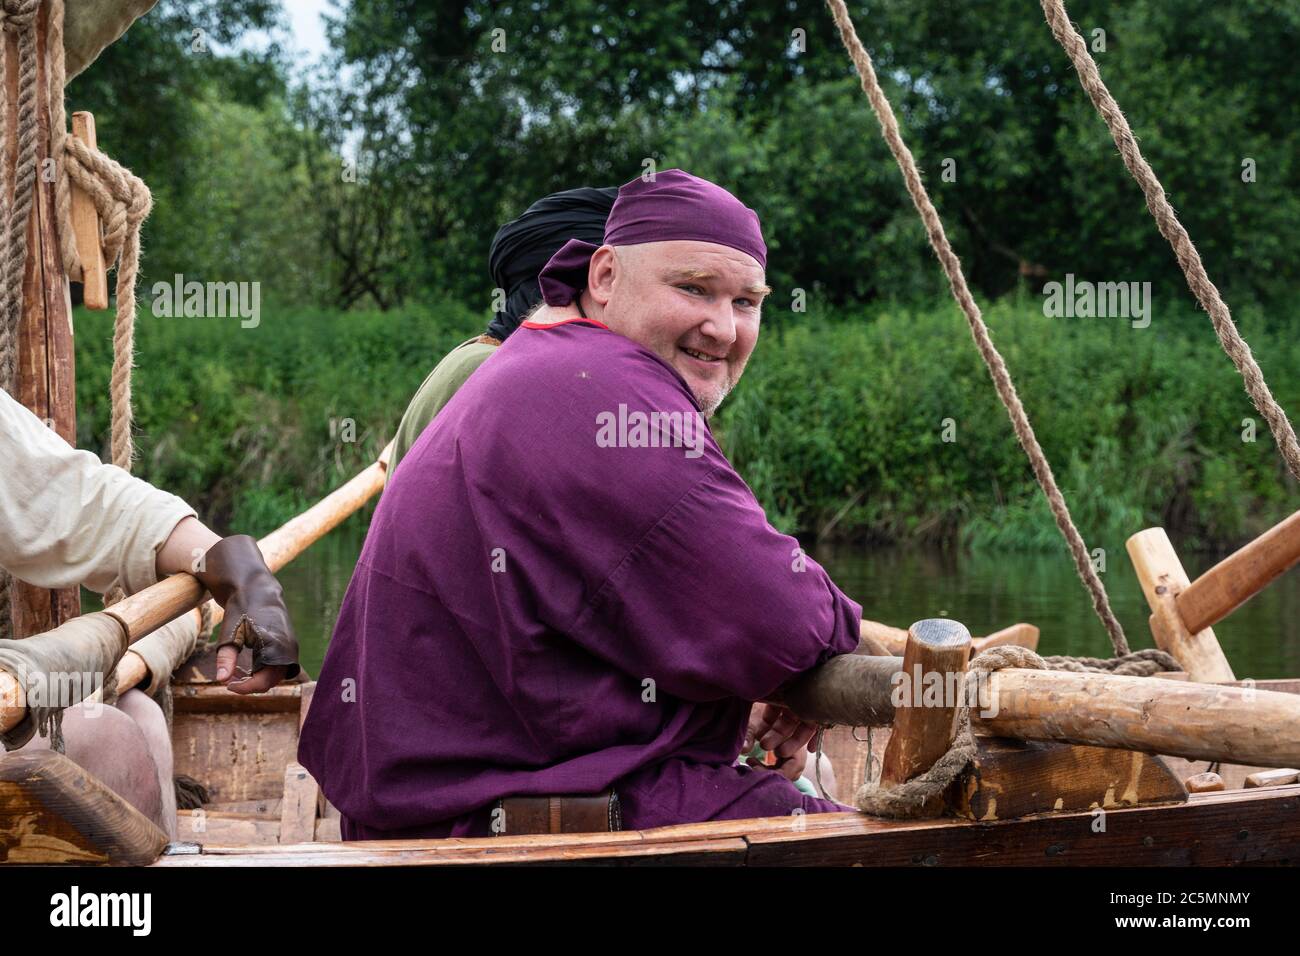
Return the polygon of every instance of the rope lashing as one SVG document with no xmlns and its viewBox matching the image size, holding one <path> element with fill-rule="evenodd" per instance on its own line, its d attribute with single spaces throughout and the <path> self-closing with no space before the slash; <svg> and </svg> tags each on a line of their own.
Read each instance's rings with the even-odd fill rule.
<svg viewBox="0 0 1300 956">
<path fill-rule="evenodd" d="M 1110 637 L 1115 656 L 1127 655 L 1130 650 L 1122 627 L 1111 608 L 1109 599 L 1035 434 L 1002 357 L 995 346 L 980 311 L 969 290 L 961 265 L 949 242 L 942 223 L 922 181 L 914 157 L 902 139 L 896 116 L 880 85 L 870 57 L 856 33 L 843 0 L 828 0 L 829 7 L 890 149 L 903 174 L 907 190 L 924 223 L 929 241 L 948 279 L 952 293 L 967 320 L 978 349 L 990 373 L 998 395 L 1010 417 L 1017 438 L 1029 459 L 1034 475 L 1047 500 L 1057 526 L 1068 544 L 1078 575 L 1090 595 L 1094 609 Z"/>
<path fill-rule="evenodd" d="M 958 731 L 948 751 L 926 772 L 896 787 L 886 788 L 871 780 L 870 733 L 868 728 L 868 756 L 867 779 L 854 797 L 856 805 L 865 812 L 885 817 L 906 818 L 918 815 L 927 802 L 943 793 L 966 768 L 977 752 L 970 726 L 968 703 L 962 703 L 957 715 Z M 1169 653 L 1156 649 L 1145 649 L 1112 659 L 1063 656 L 1040 656 L 1026 648 L 1010 645 L 989 648 L 970 662 L 964 680 L 973 672 L 989 673 L 1009 667 L 1147 677 L 1157 673 L 1182 671 L 1181 665 Z M 959 701 L 970 701 L 963 686 Z"/>
<path fill-rule="evenodd" d="M 906 819 L 921 815 L 927 803 L 940 796 L 970 765 L 976 754 L 976 746 L 971 727 L 968 699 L 963 685 L 956 716 L 957 731 L 949 748 L 928 770 L 916 777 L 892 787 L 884 787 L 878 782 L 866 781 L 855 794 L 855 805 L 865 813 L 891 818 Z M 971 661 L 962 680 L 969 681 L 972 674 L 988 674 L 1004 668 L 1047 669 L 1045 661 L 1027 648 L 1012 646 L 1000 646 L 986 650 Z"/>
<path fill-rule="evenodd" d="M 18 50 L 17 151 L 14 173 L 6 171 L 0 186 L 7 201 L 11 184 L 13 199 L 8 205 L 8 216 L 0 216 L 0 387 L 12 394 L 16 387 L 18 332 L 22 308 L 22 285 L 27 253 L 27 224 L 31 209 L 35 179 L 38 129 L 36 119 L 37 94 L 36 87 L 37 75 L 35 21 L 39 0 L 4 0 L 0 5 L 0 23 L 5 31 L 17 34 Z M 0 572 L 0 639 L 12 638 L 12 599 L 13 579 L 5 572 Z M 7 74 L 4 52 L 5 44 L 0 43 L 0 79 Z M 3 143 L 9 141 L 10 130 L 4 129 Z M 3 117 L 7 120 L 6 102 Z"/>
<path fill-rule="evenodd" d="M 110 381 L 111 415 L 111 456 L 113 464 L 129 471 L 133 459 L 131 377 L 134 353 L 135 291 L 140 255 L 140 230 L 152 207 L 152 196 L 143 181 L 109 157 L 67 133 L 63 110 L 66 70 L 63 41 L 64 0 L 51 0 L 48 37 L 52 142 L 52 155 L 56 163 L 56 207 L 60 248 L 66 272 L 71 276 L 82 274 L 71 225 L 69 180 L 75 183 L 89 195 L 100 217 L 104 253 L 107 265 L 117 267 L 112 371 Z"/>
<path fill-rule="evenodd" d="M 140 226 L 151 210 L 152 197 L 145 183 L 119 164 L 74 137 L 68 137 L 63 155 L 65 167 L 59 178 L 69 177 L 92 198 L 103 224 L 103 243 L 106 260 L 117 265 L 113 360 L 110 388 L 112 409 L 111 426 L 111 455 L 114 464 L 129 471 L 133 460 L 131 378 L 134 351 L 135 291 L 140 252 Z"/>
<path fill-rule="evenodd" d="M 36 170 L 38 128 L 37 119 L 37 70 L 34 19 L 39 0 L 3 0 L 0 7 L 4 30 L 18 34 L 18 90 L 16 131 L 17 147 L 13 181 L 13 199 L 8 205 L 8 215 L 3 217 L 2 250 L 0 261 L 0 345 L 0 387 L 13 393 L 16 379 L 18 326 L 21 317 L 23 276 L 27 255 L 27 225 L 32 207 Z M 6 129 L 6 142 L 11 131 Z"/>
<path fill-rule="evenodd" d="M 1152 676 L 1158 673 L 1183 671 L 1183 666 L 1170 654 L 1154 647 L 1137 651 L 1124 656 L 1106 659 L 1090 657 L 1058 656 L 1041 657 L 1047 669 L 1083 673 L 1104 673 L 1122 676 Z"/>
<path fill-rule="evenodd" d="M 1083 38 L 1071 23 L 1062 0 L 1039 0 L 1052 32 L 1073 64 L 1081 83 L 1109 130 L 1125 165 L 1142 190 L 1149 210 L 1161 234 L 1171 246 L 1189 287 L 1200 305 L 1209 315 L 1220 344 L 1243 379 L 1246 391 L 1257 409 L 1267 422 L 1290 473 L 1300 481 L 1300 444 L 1286 413 L 1273 396 L 1249 347 L 1236 327 L 1228 307 L 1206 272 L 1198 251 L 1167 198 L 1163 187 L 1143 155 L 1123 112 L 1106 86 Z"/>
</svg>

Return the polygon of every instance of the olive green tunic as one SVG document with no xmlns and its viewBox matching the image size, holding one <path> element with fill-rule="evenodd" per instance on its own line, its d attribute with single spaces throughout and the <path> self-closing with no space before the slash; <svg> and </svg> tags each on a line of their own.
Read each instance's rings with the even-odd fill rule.
<svg viewBox="0 0 1300 956">
<path fill-rule="evenodd" d="M 462 343 L 445 356 L 426 378 L 409 404 L 399 424 L 390 461 L 390 468 L 394 470 L 425 428 L 471 375 L 496 349 L 498 345 L 485 343 L 480 336 Z"/>
</svg>

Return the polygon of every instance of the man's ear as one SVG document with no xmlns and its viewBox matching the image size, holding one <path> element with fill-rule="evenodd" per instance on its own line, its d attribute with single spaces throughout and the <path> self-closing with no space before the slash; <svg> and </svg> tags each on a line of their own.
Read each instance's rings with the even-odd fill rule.
<svg viewBox="0 0 1300 956">
<path fill-rule="evenodd" d="M 602 307 L 608 303 L 612 295 L 615 282 L 622 277 L 623 267 L 614 248 L 609 245 L 602 245 L 593 255 L 589 265 L 587 292 Z"/>
</svg>

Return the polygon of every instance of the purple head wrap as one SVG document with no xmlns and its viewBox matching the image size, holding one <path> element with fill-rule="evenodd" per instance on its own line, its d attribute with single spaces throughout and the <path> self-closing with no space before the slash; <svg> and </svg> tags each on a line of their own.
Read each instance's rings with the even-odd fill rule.
<svg viewBox="0 0 1300 956">
<path fill-rule="evenodd" d="M 724 245 L 746 253 L 766 268 L 766 248 L 757 214 L 722 187 L 680 170 L 672 169 L 657 173 L 651 182 L 638 177 L 620 188 L 605 226 L 604 244 L 619 246 L 671 240 L 694 240 Z M 599 246 L 572 238 L 551 257 L 539 275 L 539 284 L 546 304 L 559 307 L 570 303 L 587 284 L 589 262 Z"/>
</svg>

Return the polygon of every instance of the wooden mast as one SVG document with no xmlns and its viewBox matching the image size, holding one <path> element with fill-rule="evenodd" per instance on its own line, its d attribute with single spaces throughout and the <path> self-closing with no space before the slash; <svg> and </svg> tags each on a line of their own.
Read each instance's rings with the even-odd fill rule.
<svg viewBox="0 0 1300 956">
<path fill-rule="evenodd" d="M 71 444 L 76 442 L 74 350 L 70 295 L 56 234 L 54 180 L 47 161 L 51 148 L 46 39 L 49 6 L 42 2 L 37 16 L 37 171 L 33 212 L 28 228 L 28 255 L 24 274 L 22 315 L 19 323 L 16 398 Z M 44 590 L 15 580 L 12 599 L 14 633 L 18 638 L 44 632 L 80 614 L 79 589 Z M 11 31 L 3 31 L 6 46 L 7 130 L 17 128 L 17 38 Z M 10 137 L 8 163 L 13 164 L 16 152 L 16 137 Z"/>
</svg>

